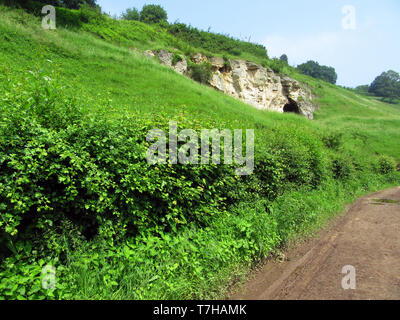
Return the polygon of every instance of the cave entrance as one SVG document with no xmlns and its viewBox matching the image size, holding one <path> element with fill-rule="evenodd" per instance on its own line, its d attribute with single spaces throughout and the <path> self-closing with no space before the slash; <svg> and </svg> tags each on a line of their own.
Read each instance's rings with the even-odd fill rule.
<svg viewBox="0 0 400 320">
<path fill-rule="evenodd" d="M 289 103 L 286 104 L 283 109 L 284 113 L 291 113 L 300 114 L 300 109 L 295 101 L 289 99 Z"/>
</svg>

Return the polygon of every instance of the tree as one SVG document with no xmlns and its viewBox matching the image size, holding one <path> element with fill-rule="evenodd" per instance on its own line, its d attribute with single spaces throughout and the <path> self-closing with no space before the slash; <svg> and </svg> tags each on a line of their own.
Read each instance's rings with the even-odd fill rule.
<svg viewBox="0 0 400 320">
<path fill-rule="evenodd" d="M 139 21 L 140 19 L 140 15 L 139 11 L 135 8 L 129 8 L 121 15 L 122 19 L 127 20 L 132 20 Z"/>
<path fill-rule="evenodd" d="M 280 57 L 280 61 L 282 61 L 288 64 L 288 56 L 285 54 L 284 54 Z"/>
<path fill-rule="evenodd" d="M 140 13 L 140 21 L 150 24 L 151 23 L 159 23 L 163 21 L 167 21 L 168 15 L 167 17 L 167 12 L 159 5 L 145 5 Z"/>
<path fill-rule="evenodd" d="M 298 66 L 297 67 L 298 70 L 304 74 L 315 78 L 324 80 L 333 84 L 336 84 L 337 78 L 337 74 L 334 68 L 333 67 L 323 66 L 318 64 L 320 63 L 313 61 L 309 61 L 305 63 Z"/>
<path fill-rule="evenodd" d="M 400 74 L 392 70 L 388 71 L 383 73 L 374 80 L 370 86 L 369 91 L 377 96 L 388 99 L 392 102 L 396 98 L 400 98 Z"/>
</svg>

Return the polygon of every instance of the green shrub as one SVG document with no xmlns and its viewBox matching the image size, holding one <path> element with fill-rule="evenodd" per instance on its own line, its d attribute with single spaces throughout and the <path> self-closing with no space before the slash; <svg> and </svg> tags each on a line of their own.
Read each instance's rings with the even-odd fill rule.
<svg viewBox="0 0 400 320">
<path fill-rule="evenodd" d="M 183 57 L 179 54 L 178 53 L 174 53 L 174 55 L 172 61 L 172 65 L 174 66 L 178 63 L 182 61 L 183 61 Z"/>
<path fill-rule="evenodd" d="M 106 15 L 101 13 L 101 9 L 98 7 L 92 7 L 88 5 L 81 5 L 78 11 L 80 16 L 81 21 L 85 23 L 103 23 L 106 21 L 107 17 Z M 74 12 L 74 9 L 69 11 Z"/>
<path fill-rule="evenodd" d="M 333 150 L 339 150 L 339 149 L 342 144 L 343 134 L 338 132 L 334 132 L 336 133 L 331 133 L 322 137 L 323 142 L 326 147 Z"/>
<path fill-rule="evenodd" d="M 332 164 L 331 167 L 334 179 L 346 181 L 353 177 L 355 170 L 353 162 L 350 156 L 340 154 L 333 156 Z"/>
<path fill-rule="evenodd" d="M 98 235 L 112 239 L 149 231 L 158 232 L 177 228 L 192 222 L 202 224 L 213 215 L 224 212 L 231 201 L 231 192 L 238 187 L 237 177 L 229 166 L 150 166 L 146 160 L 146 152 L 149 144 L 145 139 L 146 133 L 155 126 L 153 122 L 143 122 L 131 115 L 112 122 L 100 114 L 86 114 L 76 106 L 76 102 L 66 97 L 56 81 L 47 76 L 35 73 L 31 89 L 28 84 L 22 84 L 6 94 L 2 100 L 0 126 L 0 197 L 1 201 L 0 212 L 3 218 L 0 222 L 0 231 L 10 235 L 15 242 L 19 237 L 42 238 L 41 248 L 47 249 L 55 245 L 50 240 L 54 238 L 50 231 L 57 233 L 58 227 L 65 221 L 73 223 L 77 232 L 90 239 Z M 169 119 L 161 117 L 157 121 L 157 126 L 167 126 Z"/>
<path fill-rule="evenodd" d="M 392 157 L 383 155 L 378 158 L 376 166 L 377 171 L 381 174 L 386 174 L 393 173 L 397 168 L 397 164 L 395 160 Z"/>
<path fill-rule="evenodd" d="M 55 261 L 46 261 L 40 258 L 36 260 L 37 256 L 31 251 L 34 251 L 31 244 L 27 243 L 22 249 L 18 246 L 19 253 L 2 261 L 0 268 L 0 300 L 4 299 L 13 300 L 41 300 L 68 299 L 72 296 L 68 293 L 70 289 L 56 277 L 65 269 L 62 266 L 54 267 L 54 265 L 59 264 Z M 46 273 L 51 267 L 55 268 L 54 288 L 49 288 L 43 287 L 43 283 L 47 274 Z"/>
<path fill-rule="evenodd" d="M 202 63 L 204 64 L 192 64 L 190 68 L 191 72 L 191 78 L 196 81 L 203 84 L 208 84 L 212 76 L 212 71 L 211 64 L 207 63 Z"/>
<path fill-rule="evenodd" d="M 78 28 L 82 26 L 82 16 L 80 12 L 76 10 L 70 10 L 63 8 L 56 7 L 56 15 L 57 19 L 56 21 L 57 25 L 65 27 L 73 27 Z"/>
<path fill-rule="evenodd" d="M 271 154 L 267 151 L 257 153 L 255 160 L 257 165 L 252 175 L 243 178 L 245 185 L 246 193 L 237 197 L 242 200 L 248 199 L 253 199 L 258 196 L 261 199 L 274 199 L 283 192 L 283 188 L 285 176 L 283 161 L 279 156 Z"/>
<path fill-rule="evenodd" d="M 228 71 L 232 70 L 230 59 L 226 56 L 223 56 L 224 62 L 224 70 Z"/>
<path fill-rule="evenodd" d="M 278 59 L 274 58 L 270 60 L 269 59 L 266 63 L 266 66 L 270 67 L 274 72 L 280 74 L 284 72 L 286 67 L 287 67 L 287 65 L 286 63 Z"/>
</svg>

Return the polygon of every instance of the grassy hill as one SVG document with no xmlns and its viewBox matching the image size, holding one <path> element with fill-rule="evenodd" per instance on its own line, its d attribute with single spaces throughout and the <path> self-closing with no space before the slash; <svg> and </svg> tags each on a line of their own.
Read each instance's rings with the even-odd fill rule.
<svg viewBox="0 0 400 320">
<path fill-rule="evenodd" d="M 40 19 L 22 11 L 0 6 L 0 147 L 0 298 L 55 299 L 178 299 L 223 297 L 232 283 L 244 276 L 252 266 L 294 238 L 312 233 L 358 195 L 399 183 L 396 161 L 400 161 L 400 106 L 385 104 L 374 99 L 297 73 L 290 66 L 279 69 L 311 86 L 319 106 L 314 122 L 294 115 L 261 111 L 178 74 L 141 54 L 144 49 L 176 49 L 185 54 L 198 52 L 246 59 L 275 68 L 275 62 L 260 53 L 259 47 L 244 43 L 240 52 L 229 50 L 224 53 L 221 45 L 201 47 L 202 41 L 190 42 L 184 37 L 174 36 L 163 27 L 146 25 L 139 22 L 116 21 L 96 13 L 61 10 L 59 15 L 65 26 L 53 31 L 42 30 Z M 233 167 L 228 165 L 188 166 L 149 166 L 145 160 L 147 131 L 156 128 L 167 129 L 169 120 L 176 120 L 180 129 L 254 129 L 256 137 L 255 172 L 249 177 L 237 177 Z M 41 287 L 42 267 L 49 264 L 56 267 L 57 288 L 46 290 Z"/>
</svg>

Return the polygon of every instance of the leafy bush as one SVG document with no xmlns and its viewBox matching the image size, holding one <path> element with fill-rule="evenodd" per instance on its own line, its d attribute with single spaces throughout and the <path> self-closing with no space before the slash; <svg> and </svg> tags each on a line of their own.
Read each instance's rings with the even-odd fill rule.
<svg viewBox="0 0 400 320">
<path fill-rule="evenodd" d="M 369 92 L 369 87 L 371 86 L 367 85 L 360 85 L 353 89 L 356 92 L 360 94 L 367 95 L 372 95 Z"/>
<path fill-rule="evenodd" d="M 333 160 L 332 161 L 332 167 L 333 177 L 338 180 L 342 180 L 344 181 L 348 180 L 354 176 L 355 170 L 354 165 L 352 159 L 348 156 L 341 154 L 334 156 Z"/>
<path fill-rule="evenodd" d="M 67 299 L 72 297 L 67 293 L 71 288 L 67 288 L 65 283 L 57 282 L 57 276 L 55 279 L 54 288 L 47 288 L 42 285 L 45 280 L 47 268 L 51 268 L 58 263 L 55 261 L 49 261 L 46 263 L 44 259 L 38 258 L 35 254 L 31 244 L 28 243 L 22 247 L 20 242 L 15 246 L 18 253 L 4 260 L 0 268 L 0 299 L 37 300 L 52 299 Z M 60 274 L 64 269 L 61 265 L 55 269 L 55 275 Z"/>
<path fill-rule="evenodd" d="M 280 74 L 285 72 L 287 67 L 287 63 L 279 59 L 274 58 L 270 60 L 267 60 L 263 65 L 264 67 L 268 67 L 270 68 L 276 73 Z"/>
<path fill-rule="evenodd" d="M 67 27 L 76 27 L 78 28 L 82 26 L 82 16 L 80 12 L 78 11 L 69 10 L 62 8 L 56 8 L 57 25 Z"/>
<path fill-rule="evenodd" d="M 201 64 L 192 64 L 190 68 L 191 72 L 191 75 L 192 79 L 198 82 L 205 84 L 207 84 L 210 80 L 212 76 L 212 69 L 210 64 L 208 63 L 205 63 Z"/>
<path fill-rule="evenodd" d="M 228 166 L 167 166 L 151 167 L 146 160 L 147 142 L 144 135 L 154 126 L 153 122 L 141 121 L 130 116 L 112 122 L 101 115 L 88 115 L 76 106 L 76 102 L 62 96 L 62 89 L 54 79 L 35 73 L 30 90 L 28 84 L 18 86 L 13 93 L 8 92 L 2 100 L 0 131 L 0 196 L 1 202 L 0 211 L 3 218 L 0 222 L 0 231 L 18 239 L 22 237 L 42 237 L 41 247 L 45 249 L 54 246 L 44 238 L 53 238 L 50 231 L 55 231 L 65 220 L 73 223 L 79 233 L 90 239 L 98 235 L 109 238 L 122 237 L 142 232 L 170 230 L 192 222 L 205 223 L 209 217 L 225 211 L 233 190 L 237 188 L 237 178 Z M 161 118 L 156 123 L 168 125 L 168 118 Z"/>
<path fill-rule="evenodd" d="M 343 134 L 339 132 L 335 132 L 324 136 L 323 137 L 322 139 L 325 146 L 330 149 L 335 150 L 339 150 L 339 149 L 342 144 Z"/>
<path fill-rule="evenodd" d="M 174 66 L 178 63 L 182 61 L 183 61 L 184 58 L 179 54 L 178 53 L 174 53 L 174 55 L 172 61 L 172 65 Z"/>
<path fill-rule="evenodd" d="M 380 156 L 377 161 L 377 163 L 376 167 L 378 172 L 382 174 L 386 174 L 393 173 L 397 168 L 397 164 L 395 160 L 391 157 L 387 156 Z"/>
<path fill-rule="evenodd" d="M 224 54 L 223 58 L 224 62 L 224 68 L 227 72 L 228 71 L 232 70 L 230 59 L 226 56 Z"/>
</svg>

